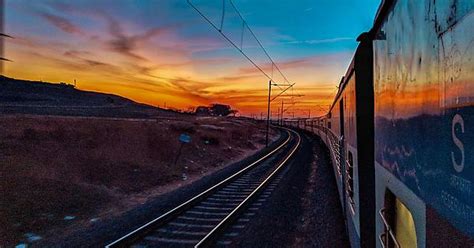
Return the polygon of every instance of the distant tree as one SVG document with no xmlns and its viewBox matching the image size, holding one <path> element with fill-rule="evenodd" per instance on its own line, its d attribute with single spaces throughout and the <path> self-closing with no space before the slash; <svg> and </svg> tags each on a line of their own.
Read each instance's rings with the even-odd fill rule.
<svg viewBox="0 0 474 248">
<path fill-rule="evenodd" d="M 205 106 L 200 106 L 196 108 L 195 113 L 197 115 L 217 116 L 227 116 L 231 114 L 235 115 L 239 112 L 236 110 L 231 109 L 230 105 L 218 104 L 211 104 L 209 107 Z"/>
<path fill-rule="evenodd" d="M 76 87 L 74 85 L 63 82 L 60 82 L 59 85 L 61 87 L 73 89 Z"/>
<path fill-rule="evenodd" d="M 232 113 L 232 109 L 231 109 L 230 105 L 218 104 L 212 104 L 210 107 L 211 114 L 214 116 L 227 116 Z"/>
<path fill-rule="evenodd" d="M 195 114 L 198 115 L 211 115 L 211 112 L 209 107 L 203 106 L 198 106 L 195 111 Z"/>
<path fill-rule="evenodd" d="M 189 113 L 194 113 L 195 111 L 195 107 L 189 106 L 191 107 L 188 107 L 186 112 Z"/>
<path fill-rule="evenodd" d="M 181 113 L 184 111 L 178 108 L 172 107 L 168 107 L 168 111 L 169 110 L 176 112 Z"/>
</svg>

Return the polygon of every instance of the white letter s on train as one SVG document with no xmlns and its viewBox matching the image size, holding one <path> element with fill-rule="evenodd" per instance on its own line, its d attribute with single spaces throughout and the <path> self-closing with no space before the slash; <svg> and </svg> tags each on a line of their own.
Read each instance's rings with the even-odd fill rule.
<svg viewBox="0 0 474 248">
<path fill-rule="evenodd" d="M 461 140 L 456 136 L 455 129 L 456 124 L 459 124 L 461 127 L 461 132 L 464 133 L 464 121 L 461 115 L 457 114 L 453 117 L 452 124 L 452 137 L 453 141 L 455 144 L 459 149 L 461 153 L 461 162 L 457 163 L 455 158 L 454 157 L 454 152 L 451 152 L 451 156 L 454 169 L 459 173 L 464 169 L 465 157 L 464 145 L 463 144 Z"/>
</svg>

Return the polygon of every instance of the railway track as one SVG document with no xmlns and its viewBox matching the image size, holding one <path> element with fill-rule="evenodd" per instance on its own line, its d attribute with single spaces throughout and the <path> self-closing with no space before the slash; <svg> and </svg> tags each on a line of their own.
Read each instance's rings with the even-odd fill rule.
<svg viewBox="0 0 474 248">
<path fill-rule="evenodd" d="M 286 129 L 288 136 L 284 142 L 251 164 L 229 177 L 164 214 L 122 237 L 106 246 L 105 248 L 120 247 L 204 247 L 212 245 L 223 246 L 230 245 L 261 207 L 278 183 L 282 176 L 282 172 L 287 162 L 298 148 L 301 142 L 300 136 L 290 129 Z"/>
</svg>

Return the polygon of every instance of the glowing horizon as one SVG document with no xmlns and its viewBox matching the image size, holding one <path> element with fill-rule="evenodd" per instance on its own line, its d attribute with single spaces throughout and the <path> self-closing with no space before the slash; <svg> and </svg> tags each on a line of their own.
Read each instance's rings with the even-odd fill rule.
<svg viewBox="0 0 474 248">
<path fill-rule="evenodd" d="M 259 114 L 266 111 L 267 79 L 257 71 L 215 31 L 182 0 L 128 2 L 106 1 L 85 1 L 70 3 L 66 1 L 7 1 L 5 5 L 5 31 L 15 39 L 5 39 L 5 57 L 15 61 L 4 63 L 4 75 L 14 78 L 52 82 L 77 82 L 79 89 L 115 94 L 143 103 L 163 107 L 164 103 L 169 107 L 181 109 L 214 103 L 228 104 L 244 115 Z M 284 0 L 272 1 L 270 7 L 267 0 L 256 1 L 236 0 L 236 4 L 251 27 L 291 82 L 295 82 L 297 91 L 305 97 L 296 98 L 297 103 L 292 110 L 296 116 L 306 116 L 310 109 L 313 115 L 324 113 L 321 106 L 330 105 L 340 79 L 349 64 L 356 45 L 355 39 L 359 33 L 369 29 L 379 1 L 369 0 L 356 4 L 347 0 L 345 4 L 334 4 L 323 1 L 303 1 L 295 5 Z M 267 15 L 284 16 L 292 20 L 270 19 Z M 328 20 L 322 26 L 314 24 L 315 20 Z M 275 112 L 282 102 L 278 99 L 273 107 Z M 216 6 L 200 0 L 205 6 L 212 8 Z"/>
</svg>

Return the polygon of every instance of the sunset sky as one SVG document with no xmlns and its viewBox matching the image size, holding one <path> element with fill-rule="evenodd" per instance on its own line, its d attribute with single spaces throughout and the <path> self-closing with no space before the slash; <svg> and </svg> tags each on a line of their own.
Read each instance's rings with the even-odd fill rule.
<svg viewBox="0 0 474 248">
<path fill-rule="evenodd" d="M 14 62 L 5 62 L 4 74 L 10 77 L 33 80 L 72 83 L 75 78 L 80 89 L 113 93 L 141 102 L 163 107 L 166 101 L 167 106 L 181 109 L 218 102 L 228 104 L 245 115 L 258 114 L 266 110 L 267 79 L 259 72 L 184 0 L 155 0 L 151 1 L 113 0 L 49 1 L 5 0 L 5 32 L 15 39 L 5 39 L 5 57 Z M 297 103 L 287 114 L 294 112 L 298 116 L 306 116 L 310 108 L 312 116 L 322 114 L 326 104 L 330 104 L 340 78 L 345 72 L 357 44 L 355 40 L 360 33 L 370 28 L 380 0 L 233 0 L 248 25 L 258 37 L 290 82 L 296 83 L 296 92 L 305 96 L 294 99 Z M 212 21 L 218 21 L 222 13 L 222 1 L 210 0 L 192 0 Z M 224 32 L 232 39 L 241 40 L 241 23 L 228 11 L 224 24 Z M 268 69 L 268 62 L 247 34 L 243 40 L 243 46 L 251 57 L 261 66 Z M 274 110 L 282 104 L 279 100 L 274 103 Z M 290 103 L 289 98 L 281 98 Z"/>
</svg>

